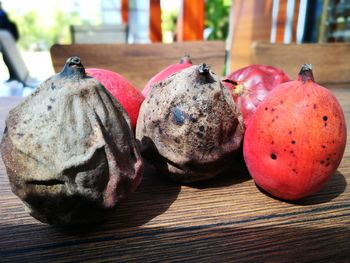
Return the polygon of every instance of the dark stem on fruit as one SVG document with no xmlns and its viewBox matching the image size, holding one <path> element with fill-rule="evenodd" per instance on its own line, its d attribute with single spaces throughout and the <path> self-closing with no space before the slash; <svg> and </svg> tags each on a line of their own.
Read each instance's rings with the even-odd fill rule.
<svg viewBox="0 0 350 263">
<path fill-rule="evenodd" d="M 232 80 L 228 79 L 223 79 L 222 81 L 230 84 L 234 86 L 238 85 L 238 83 Z"/>
<path fill-rule="evenodd" d="M 304 83 L 308 81 L 313 81 L 314 83 L 314 79 L 312 69 L 312 65 L 310 64 L 303 64 L 299 73 L 298 79 L 304 82 Z"/>
<path fill-rule="evenodd" d="M 199 74 L 201 80 L 205 82 L 202 83 L 211 83 L 215 82 L 215 81 L 211 73 L 210 72 L 210 66 L 204 63 L 198 66 L 198 70 Z"/>
<path fill-rule="evenodd" d="M 190 55 L 186 54 L 180 59 L 179 64 L 183 64 L 187 63 L 192 64 L 192 59 L 191 61 Z"/>
<path fill-rule="evenodd" d="M 202 75 L 206 75 L 210 73 L 210 66 L 204 63 L 198 66 L 200 67 L 198 69 L 200 74 Z"/>
<path fill-rule="evenodd" d="M 82 77 L 87 75 L 86 74 L 84 67 L 81 62 L 80 58 L 76 56 L 74 56 L 68 58 L 65 65 L 63 69 L 60 73 L 61 76 L 66 77 L 71 77 L 78 76 Z"/>
</svg>

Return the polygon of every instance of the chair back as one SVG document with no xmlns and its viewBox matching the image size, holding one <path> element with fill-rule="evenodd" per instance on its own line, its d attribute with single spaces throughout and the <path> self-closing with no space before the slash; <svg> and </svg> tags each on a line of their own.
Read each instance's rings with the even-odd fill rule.
<svg viewBox="0 0 350 263">
<path fill-rule="evenodd" d="M 211 66 L 212 70 L 219 75 L 223 74 L 225 59 L 225 41 L 196 41 L 194 42 L 180 42 L 168 44 L 159 43 L 149 44 L 83 44 L 61 45 L 57 44 L 51 47 L 50 51 L 54 69 L 57 73 L 62 69 L 67 58 L 71 56 L 79 56 L 84 64 L 85 68 L 98 68 L 110 70 L 119 73 L 141 90 L 149 79 L 158 72 L 171 64 L 178 62 L 185 54 L 189 54 L 194 64 L 206 63 Z"/>
</svg>

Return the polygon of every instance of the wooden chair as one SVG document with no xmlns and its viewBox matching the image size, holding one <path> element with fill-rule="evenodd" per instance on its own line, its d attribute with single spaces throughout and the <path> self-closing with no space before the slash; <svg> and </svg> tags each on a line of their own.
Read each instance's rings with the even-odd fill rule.
<svg viewBox="0 0 350 263">
<path fill-rule="evenodd" d="M 76 55 L 80 57 L 83 63 L 86 68 L 101 68 L 111 70 L 120 74 L 126 78 L 141 90 L 151 77 L 162 69 L 169 65 L 177 62 L 184 54 L 189 54 L 194 64 L 204 63 L 209 64 L 214 72 L 222 76 L 225 63 L 225 42 L 221 41 L 199 41 L 197 42 L 183 42 L 168 44 L 157 43 L 151 44 L 93 44 L 53 45 L 50 50 L 53 66 L 56 72 L 60 71 L 65 63 L 66 59 L 71 56 Z"/>
<path fill-rule="evenodd" d="M 228 48 L 230 52 L 230 62 L 227 67 L 230 72 L 253 63 L 272 65 L 284 69 L 291 77 L 295 78 L 300 68 L 301 64 L 310 62 L 313 66 L 315 79 L 320 83 L 326 83 L 339 84 L 350 83 L 350 43 L 331 43 L 297 44 L 296 41 L 297 25 L 301 8 L 298 8 L 302 1 L 298 0 L 293 1 L 285 0 L 270 0 L 266 1 L 254 0 L 235 0 L 232 5 L 230 23 L 230 33 L 228 39 Z M 289 2 L 293 3 L 293 8 L 290 7 Z M 277 2 L 278 9 L 273 4 Z"/>
</svg>

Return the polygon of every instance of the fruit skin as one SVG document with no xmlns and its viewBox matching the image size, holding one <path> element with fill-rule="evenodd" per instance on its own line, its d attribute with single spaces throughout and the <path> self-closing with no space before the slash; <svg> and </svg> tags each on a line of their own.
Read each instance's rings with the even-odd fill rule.
<svg viewBox="0 0 350 263">
<path fill-rule="evenodd" d="M 144 97 L 141 92 L 122 76 L 119 74 L 108 70 L 95 68 L 86 69 L 86 73 L 91 76 L 95 78 L 114 96 L 127 112 L 130 118 L 131 124 L 134 131 L 135 129 L 138 116 L 141 105 L 144 100 Z"/>
<path fill-rule="evenodd" d="M 113 209 L 117 203 L 135 191 L 142 179 L 143 167 L 143 161 L 139 152 L 130 124 L 128 115 L 119 103 L 96 79 L 86 75 L 85 70 L 78 57 L 71 57 L 67 61 L 63 70 L 58 74 L 52 76 L 41 84 L 38 88 L 21 103 L 9 112 L 6 122 L 6 126 L 0 146 L 1 154 L 7 173 L 12 190 L 23 202 L 27 211 L 35 218 L 46 223 L 61 225 L 90 224 L 103 221 Z"/>
<path fill-rule="evenodd" d="M 334 173 L 339 165 L 345 149 L 346 141 L 346 126 L 343 112 L 337 100 L 329 90 L 315 83 L 313 79 L 312 72 L 308 65 L 304 65 L 297 80 L 281 84 L 272 91 L 258 107 L 248 126 L 245 134 L 243 150 L 244 158 L 249 171 L 256 184 L 274 196 L 282 199 L 295 200 L 308 196 L 319 190 Z"/>
<path fill-rule="evenodd" d="M 258 64 L 254 64 L 237 70 L 228 75 L 223 81 L 223 84 L 232 91 L 233 98 L 238 108 L 239 108 L 243 115 L 245 125 L 248 125 L 249 120 L 256 110 L 256 109 L 269 92 L 281 83 L 291 81 L 291 78 L 282 70 L 278 68 L 270 66 Z"/>
<path fill-rule="evenodd" d="M 183 183 L 188 183 L 212 178 L 234 164 L 232 161 L 241 145 L 244 132 L 243 118 L 235 105 L 232 97 L 228 90 L 223 86 L 219 77 L 212 72 L 207 65 L 202 64 L 190 67 L 174 74 L 153 86 L 149 95 L 142 104 L 136 130 L 136 137 L 141 143 L 142 155 L 156 166 L 162 175 L 166 175 L 175 181 Z"/>
<path fill-rule="evenodd" d="M 164 69 L 159 72 L 148 81 L 143 90 L 142 93 L 145 97 L 148 95 L 151 89 L 153 84 L 162 80 L 163 80 L 172 74 L 180 71 L 193 65 L 189 55 L 185 55 L 185 56 L 181 58 L 179 62 L 174 64 L 170 65 Z"/>
</svg>

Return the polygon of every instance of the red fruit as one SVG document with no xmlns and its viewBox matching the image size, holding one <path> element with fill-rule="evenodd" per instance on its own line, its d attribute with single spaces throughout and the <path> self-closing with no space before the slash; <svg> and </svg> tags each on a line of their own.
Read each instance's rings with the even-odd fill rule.
<svg viewBox="0 0 350 263">
<path fill-rule="evenodd" d="M 256 110 L 258 106 L 270 91 L 278 85 L 291 80 L 291 78 L 282 70 L 271 66 L 261 65 L 251 65 L 233 72 L 226 77 L 223 81 L 224 85 L 232 91 L 233 97 L 236 104 L 242 113 L 244 120 L 246 126 L 248 124 L 249 120 Z"/>
<path fill-rule="evenodd" d="M 311 66 L 304 64 L 300 72 L 297 80 L 281 84 L 268 94 L 251 118 L 245 134 L 243 152 L 247 167 L 256 184 L 273 195 L 282 199 L 295 200 L 312 194 L 319 190 L 337 169 L 344 153 L 346 142 L 346 126 L 343 112 L 337 100 L 330 91 L 314 82 Z"/>
<path fill-rule="evenodd" d="M 89 69 L 86 69 L 87 74 L 95 78 L 113 95 L 124 108 L 128 114 L 130 118 L 131 124 L 134 131 L 139 113 L 140 107 L 144 100 L 144 96 L 142 94 L 140 90 L 133 86 L 130 82 L 120 75 L 114 72 L 108 70 L 93 68 Z"/>
<path fill-rule="evenodd" d="M 176 72 L 178 72 L 188 67 L 192 66 L 192 62 L 189 55 L 185 55 L 185 56 L 181 58 L 179 62 L 171 65 L 167 67 L 161 71 L 151 78 L 145 86 L 142 92 L 142 94 L 146 97 L 150 91 L 153 84 L 162 80 L 163 80 L 169 76 Z"/>
</svg>

